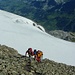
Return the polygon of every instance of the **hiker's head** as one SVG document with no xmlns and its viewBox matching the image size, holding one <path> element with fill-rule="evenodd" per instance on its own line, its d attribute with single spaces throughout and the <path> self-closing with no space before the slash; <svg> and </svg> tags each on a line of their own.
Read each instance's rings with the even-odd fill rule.
<svg viewBox="0 0 75 75">
<path fill-rule="evenodd" d="M 32 48 L 28 48 L 28 50 L 32 50 Z"/>
<path fill-rule="evenodd" d="M 28 52 L 32 52 L 32 48 L 28 48 Z"/>
<path fill-rule="evenodd" d="M 36 49 L 34 49 L 34 52 L 36 52 Z"/>
<path fill-rule="evenodd" d="M 40 50 L 37 51 L 40 52 Z"/>
</svg>

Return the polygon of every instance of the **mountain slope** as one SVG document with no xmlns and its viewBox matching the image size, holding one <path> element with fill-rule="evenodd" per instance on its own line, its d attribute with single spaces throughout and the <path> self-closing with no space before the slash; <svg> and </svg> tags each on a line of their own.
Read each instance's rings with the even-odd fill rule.
<svg viewBox="0 0 75 75">
<path fill-rule="evenodd" d="M 13 0 L 15 1 L 9 0 L 0 0 L 0 9 L 1 9 L 12 12 L 13 13 L 15 13 L 19 15 L 24 16 L 33 20 L 42 25 L 43 25 L 43 26 L 46 30 L 47 31 L 49 32 L 51 30 L 59 30 L 70 31 L 75 32 L 75 0 Z"/>
<path fill-rule="evenodd" d="M 43 59 L 41 63 L 39 61 L 39 63 L 35 61 L 34 62 L 33 58 L 30 66 L 28 62 L 29 61 L 27 57 L 23 57 L 25 56 L 19 54 L 15 49 L 8 47 L 4 45 L 0 45 L 0 75 L 75 75 L 75 67 L 74 66 L 70 66 L 65 64 L 55 62 L 48 59 Z"/>
<path fill-rule="evenodd" d="M 74 61 L 75 53 L 75 43 L 68 42 L 54 37 L 48 34 L 44 31 L 41 31 L 38 27 L 37 29 L 37 25 L 35 22 L 35 27 L 33 24 L 34 22 L 30 20 L 20 16 L 13 14 L 0 10 L 0 44 L 3 44 L 14 48 L 17 49 L 19 53 L 24 55 L 26 50 L 30 47 L 32 47 L 34 49 L 38 49 L 42 50 L 44 54 L 44 58 L 48 58 L 57 62 L 60 62 L 65 63 L 71 65 L 75 65 L 75 62 L 74 64 L 75 60 Z"/>
<path fill-rule="evenodd" d="M 74 42 L 75 42 L 75 33 L 69 32 L 65 32 L 61 30 L 54 30 L 56 31 L 51 31 L 48 33 L 58 38 L 69 41 Z"/>
</svg>

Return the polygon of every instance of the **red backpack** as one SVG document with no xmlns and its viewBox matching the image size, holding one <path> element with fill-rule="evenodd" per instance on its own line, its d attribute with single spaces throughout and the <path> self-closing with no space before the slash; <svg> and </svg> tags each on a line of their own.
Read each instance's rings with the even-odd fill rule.
<svg viewBox="0 0 75 75">
<path fill-rule="evenodd" d="M 33 56 L 34 54 L 31 47 L 30 49 L 29 47 L 28 51 L 28 55 L 29 54 Z"/>
</svg>

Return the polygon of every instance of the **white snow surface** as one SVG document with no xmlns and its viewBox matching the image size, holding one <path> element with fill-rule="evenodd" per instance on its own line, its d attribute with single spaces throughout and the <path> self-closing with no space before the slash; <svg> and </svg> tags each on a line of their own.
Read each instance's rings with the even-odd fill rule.
<svg viewBox="0 0 75 75">
<path fill-rule="evenodd" d="M 49 59 L 60 63 L 64 63 L 68 65 L 72 65 L 75 66 L 75 43 L 70 42 L 59 39 L 52 36 L 48 34 L 44 31 L 44 32 L 40 30 L 40 29 L 35 26 L 33 26 L 34 21 L 33 23 L 33 21 L 28 19 L 14 14 L 4 11 L 0 10 L 0 44 L 2 45 L 6 45 L 15 49 L 21 54 L 24 55 L 27 49 L 31 47 L 34 51 L 34 49 L 41 50 L 42 50 L 44 54 L 44 58 L 48 58 Z"/>
</svg>

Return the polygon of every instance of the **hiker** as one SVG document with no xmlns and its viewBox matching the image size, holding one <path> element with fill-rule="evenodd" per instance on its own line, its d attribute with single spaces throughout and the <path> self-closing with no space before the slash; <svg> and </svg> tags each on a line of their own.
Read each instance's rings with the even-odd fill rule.
<svg viewBox="0 0 75 75">
<path fill-rule="evenodd" d="M 32 48 L 28 48 L 28 49 L 25 54 L 26 57 L 28 53 L 29 57 L 30 61 L 31 60 L 31 56 L 35 55 L 34 54 L 32 50 Z"/>
<path fill-rule="evenodd" d="M 39 62 L 41 62 L 43 58 L 43 52 L 39 50 L 38 49 L 36 56 L 36 60 Z"/>
<path fill-rule="evenodd" d="M 28 48 L 28 49 L 25 54 L 26 57 L 28 55 L 29 58 L 27 62 L 27 71 L 31 72 L 31 63 L 32 61 L 31 56 L 35 55 L 34 54 L 34 51 L 33 53 L 32 48 Z"/>
<path fill-rule="evenodd" d="M 35 50 L 34 48 L 34 60 L 36 60 L 37 52 L 36 48 Z"/>
</svg>

